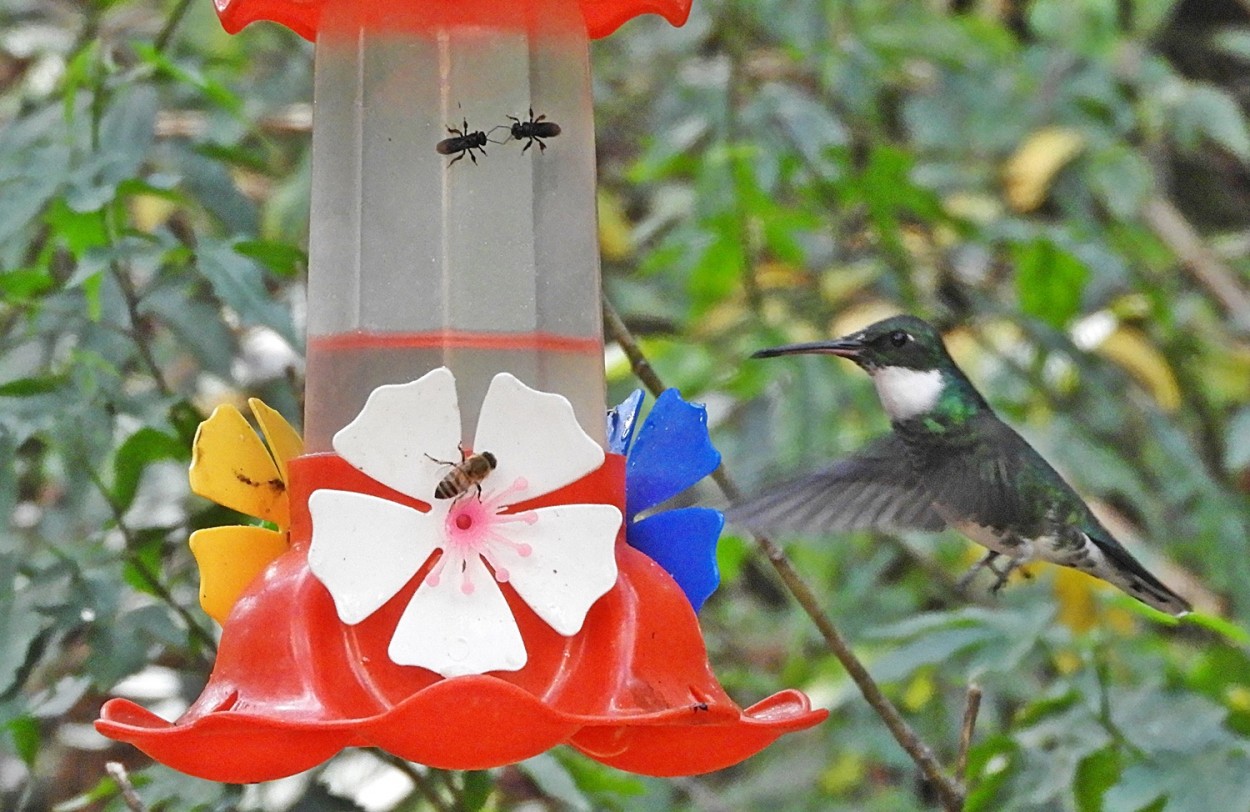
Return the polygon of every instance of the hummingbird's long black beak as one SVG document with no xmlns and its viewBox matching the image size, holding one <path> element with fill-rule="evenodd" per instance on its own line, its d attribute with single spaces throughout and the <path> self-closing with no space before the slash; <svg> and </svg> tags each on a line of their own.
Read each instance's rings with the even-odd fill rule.
<svg viewBox="0 0 1250 812">
<path fill-rule="evenodd" d="M 858 357 L 863 348 L 862 342 L 849 338 L 794 344 L 760 350 L 752 354 L 750 358 L 767 358 L 795 354 L 830 354 L 851 359 Z"/>
</svg>

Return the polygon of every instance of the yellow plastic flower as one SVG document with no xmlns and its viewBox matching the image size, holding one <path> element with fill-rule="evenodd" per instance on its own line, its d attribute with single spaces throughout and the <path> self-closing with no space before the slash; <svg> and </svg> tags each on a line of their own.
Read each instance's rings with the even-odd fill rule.
<svg viewBox="0 0 1250 812">
<path fill-rule="evenodd" d="M 205 612 L 222 624 L 244 589 L 269 563 L 287 550 L 290 513 L 287 492 L 287 461 L 301 454 L 304 446 L 299 435 L 280 414 L 256 398 L 247 401 L 265 439 L 264 444 L 236 407 L 228 405 L 219 406 L 197 429 L 189 475 L 192 491 L 221 505 L 276 525 L 276 530 L 258 526 L 229 526 L 201 529 L 191 535 L 189 543 L 201 574 L 200 602 Z"/>
</svg>

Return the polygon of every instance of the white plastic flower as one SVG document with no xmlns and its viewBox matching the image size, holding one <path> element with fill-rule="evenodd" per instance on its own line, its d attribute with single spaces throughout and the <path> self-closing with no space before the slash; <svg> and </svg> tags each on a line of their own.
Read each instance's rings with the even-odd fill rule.
<svg viewBox="0 0 1250 812">
<path fill-rule="evenodd" d="M 355 492 L 321 489 L 311 494 L 312 537 L 308 558 L 311 570 L 331 593 L 340 619 L 348 625 L 359 624 L 392 598 L 437 551 L 442 553 L 412 597 L 391 638 L 387 653 L 396 664 L 421 666 L 447 677 L 522 668 L 528 659 L 519 629 L 498 583 L 506 581 L 543 621 L 565 637 L 578 633 L 591 606 L 614 585 L 617 577 L 614 544 L 623 517 L 615 506 L 600 504 L 565 504 L 509 513 L 509 507 L 554 491 L 598 469 L 605 452 L 577 424 L 570 403 L 561 396 L 533 390 L 508 373 L 496 374 L 484 399 L 472 450 L 493 453 L 498 464 L 480 486 L 454 499 L 434 499 L 434 492 L 450 467 L 436 460 L 459 461 L 461 429 L 454 375 L 440 367 L 409 384 L 382 386 L 372 392 L 358 417 L 334 436 L 333 447 L 343 458 L 370 477 L 433 508 L 426 513 L 389 500 Z"/>
</svg>

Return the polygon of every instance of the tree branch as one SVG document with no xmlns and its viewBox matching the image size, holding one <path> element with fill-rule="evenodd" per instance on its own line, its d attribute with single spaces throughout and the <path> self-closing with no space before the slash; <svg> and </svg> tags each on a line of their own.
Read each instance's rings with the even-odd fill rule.
<svg viewBox="0 0 1250 812">
<path fill-rule="evenodd" d="M 1227 312 L 1237 326 L 1244 331 L 1250 329 L 1250 296 L 1238 282 L 1236 273 L 1207 245 L 1194 227 L 1171 201 L 1159 194 L 1147 201 L 1141 213 L 1151 230 L 1175 253 L 1197 282 L 1213 296 Z"/>
<path fill-rule="evenodd" d="M 829 650 L 838 659 L 867 702 L 882 719 L 900 746 L 912 759 L 935 788 L 947 812 L 958 812 L 963 809 L 965 792 L 961 782 L 946 773 L 928 745 L 919 737 L 877 685 L 822 607 L 819 600 L 794 567 L 786 554 L 775 542 L 763 535 L 754 535 L 757 545 L 774 567 L 787 589 L 818 629 Z M 666 388 L 647 360 L 637 342 L 615 309 L 605 297 L 603 303 L 605 329 L 624 351 L 636 376 L 656 397 Z M 741 501 L 743 494 L 729 476 L 723 463 L 710 475 L 730 501 Z"/>
<path fill-rule="evenodd" d="M 147 807 L 137 793 L 123 764 L 116 761 L 109 761 L 104 765 L 106 770 L 118 787 L 126 807 L 133 812 L 147 812 Z"/>
<path fill-rule="evenodd" d="M 970 683 L 967 691 L 966 704 L 960 734 L 958 754 L 955 769 L 955 779 L 962 783 L 965 779 L 968 753 L 970 746 L 979 711 L 982 695 L 982 690 L 978 683 Z"/>
</svg>

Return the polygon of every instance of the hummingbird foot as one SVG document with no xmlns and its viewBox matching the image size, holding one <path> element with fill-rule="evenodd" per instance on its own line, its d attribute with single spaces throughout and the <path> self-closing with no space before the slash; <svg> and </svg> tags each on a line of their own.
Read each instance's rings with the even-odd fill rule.
<svg viewBox="0 0 1250 812">
<path fill-rule="evenodd" d="M 997 576 L 997 570 L 992 569 L 992 562 L 1000 556 L 998 552 L 990 550 L 986 555 L 963 574 L 958 580 L 956 584 L 957 589 L 962 592 L 966 592 L 969 585 L 978 572 L 983 568 L 989 567 Z"/>
<path fill-rule="evenodd" d="M 1009 559 L 1008 563 L 1000 570 L 991 564 L 986 564 L 986 568 L 995 574 L 996 578 L 995 582 L 990 588 L 990 594 L 997 595 L 1007 581 L 1012 572 L 1019 566 L 1020 562 L 1018 559 Z"/>
<path fill-rule="evenodd" d="M 1016 559 L 1009 559 L 1005 566 L 998 567 L 993 564 L 1002 554 L 991 550 L 978 562 L 974 565 L 957 581 L 956 586 L 961 592 L 966 591 L 972 580 L 981 569 L 987 569 L 995 575 L 995 581 L 989 590 L 991 594 L 997 594 L 1007 582 L 1012 572 L 1019 566 L 1020 562 Z"/>
</svg>

